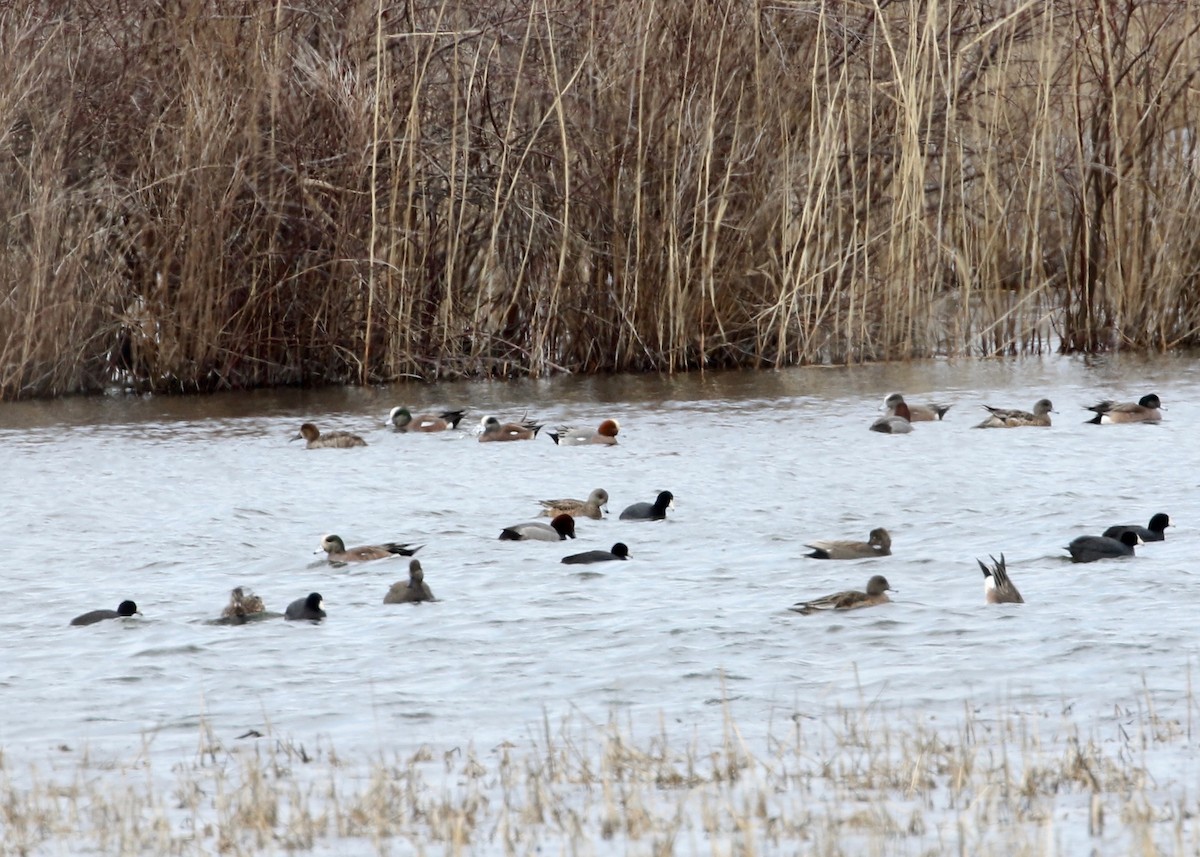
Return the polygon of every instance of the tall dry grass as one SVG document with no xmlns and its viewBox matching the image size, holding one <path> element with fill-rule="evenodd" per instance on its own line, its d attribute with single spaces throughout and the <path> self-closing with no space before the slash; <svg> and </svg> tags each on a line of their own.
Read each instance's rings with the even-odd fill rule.
<svg viewBox="0 0 1200 857">
<path fill-rule="evenodd" d="M 1009 0 L 850 3 L 644 0 L 637 3 L 353 0 L 276 2 L 47 0 L 0 8 L 0 278 L 0 397 L 51 395 L 121 386 L 161 391 L 389 379 L 866 361 L 935 355 L 1180 347 L 1200 340 L 1197 126 L 1200 12 L 1193 3 Z"/>
</svg>

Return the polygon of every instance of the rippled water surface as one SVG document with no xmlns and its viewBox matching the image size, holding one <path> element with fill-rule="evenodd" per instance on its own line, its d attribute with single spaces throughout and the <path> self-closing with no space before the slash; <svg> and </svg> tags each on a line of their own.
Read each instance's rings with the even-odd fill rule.
<svg viewBox="0 0 1200 857">
<path fill-rule="evenodd" d="M 194 744 L 200 722 L 230 741 L 251 728 L 357 750 L 471 742 L 484 748 L 537 731 L 544 716 L 607 720 L 613 712 L 652 731 L 662 717 L 703 733 L 720 728 L 724 700 L 750 741 L 765 734 L 773 721 L 867 701 L 952 715 L 964 704 L 1104 713 L 1149 695 L 1167 704 L 1188 697 L 1195 651 L 1200 543 L 1200 363 L 1186 359 L 1099 363 L 1056 359 L 721 374 L 250 394 L 181 399 L 108 398 L 0 405 L 7 557 L 2 569 L 6 616 L 0 636 L 0 743 L 9 757 L 36 756 L 56 746 L 177 748 Z M 334 568 L 313 552 L 327 531 L 354 543 L 414 541 L 438 604 L 382 605 L 388 585 L 406 575 L 406 559 Z M 479 444 L 473 435 L 483 413 L 517 418 L 525 412 L 551 426 L 621 420 L 620 446 L 560 449 L 545 436 L 529 443 Z M 611 494 L 609 519 L 578 521 L 578 540 L 566 544 L 498 542 L 501 527 L 536 518 L 539 498 L 585 495 L 598 486 Z M 1144 523 L 1160 510 L 1175 521 L 1166 542 L 1142 547 L 1134 560 L 1072 566 L 1062 548 L 1072 538 L 1117 523 Z M 210 625 L 236 585 L 251 587 L 276 611 L 313 589 L 322 593 L 330 618 L 318 625 L 277 620 L 232 627 Z M 840 615 L 800 616 L 785 609 L 798 600 L 864 584 L 879 572 L 898 590 L 891 605 Z M 898 388 L 912 400 L 954 403 L 944 423 L 920 423 L 910 436 L 867 432 L 885 394 Z M 1157 391 L 1168 409 L 1161 426 L 1092 427 L 1082 406 L 1103 398 L 1133 399 Z M 863 537 L 876 525 L 892 532 L 894 557 L 826 563 L 803 558 L 806 540 Z M 471 409 L 461 432 L 398 435 L 382 424 L 391 405 Z M 1059 410 L 1050 430 L 973 431 L 983 403 L 1027 409 L 1043 395 Z M 1028 604 L 985 607 L 977 559 L 1002 553 Z M 363 434 L 368 448 L 310 451 L 288 440 L 304 420 Z M 618 511 L 667 488 L 678 504 L 665 523 L 619 522 Z M 72 615 L 134 598 L 145 615 L 134 620 L 68 628 Z M 633 560 L 582 569 L 559 564 L 563 554 L 627 542 Z"/>
</svg>

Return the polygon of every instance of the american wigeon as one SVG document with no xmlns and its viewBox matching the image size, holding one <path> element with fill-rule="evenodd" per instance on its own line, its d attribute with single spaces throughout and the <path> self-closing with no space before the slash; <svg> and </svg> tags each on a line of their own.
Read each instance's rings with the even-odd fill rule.
<svg viewBox="0 0 1200 857">
<path fill-rule="evenodd" d="M 891 394 L 900 401 L 893 401 L 890 406 L 888 414 L 874 421 L 869 427 L 871 431 L 889 434 L 900 434 L 912 432 L 911 418 L 911 409 L 899 394 Z"/>
<path fill-rule="evenodd" d="M 884 576 L 876 575 L 869 579 L 866 591 L 844 591 L 809 601 L 797 603 L 788 609 L 796 612 L 806 614 L 824 610 L 846 610 L 879 605 L 890 601 L 886 593 L 893 590 Z"/>
<path fill-rule="evenodd" d="M 982 406 L 991 413 L 988 417 L 975 428 L 1004 428 L 1029 426 L 1042 427 L 1049 427 L 1051 423 L 1049 414 L 1054 412 L 1052 403 L 1047 397 L 1039 400 L 1033 405 L 1033 413 L 1021 410 L 996 408 L 988 405 Z"/>
<path fill-rule="evenodd" d="M 624 509 L 619 516 L 619 520 L 665 520 L 667 509 L 674 508 L 673 495 L 670 491 L 661 491 L 653 503 L 645 502 L 634 503 Z"/>
<path fill-rule="evenodd" d="M 493 416 L 485 416 L 481 421 L 483 430 L 479 437 L 479 442 L 489 442 L 531 440 L 535 438 L 542 425 L 527 421 L 519 423 L 501 423 L 499 419 Z"/>
<path fill-rule="evenodd" d="M 1137 402 L 1116 403 L 1107 399 L 1085 409 L 1095 412 L 1095 416 L 1085 422 L 1092 424 L 1117 424 L 1161 421 L 1161 401 L 1155 393 L 1144 396 Z"/>
<path fill-rule="evenodd" d="M 561 562 L 565 564 L 587 564 L 619 560 L 628 560 L 630 556 L 628 548 L 624 543 L 618 542 L 613 545 L 611 551 L 593 550 L 570 555 L 563 558 Z"/>
<path fill-rule="evenodd" d="M 1148 528 L 1137 525 L 1114 525 L 1105 530 L 1103 535 L 1110 538 L 1119 539 L 1124 532 L 1129 531 L 1136 533 L 1143 542 L 1165 541 L 1165 530 L 1170 524 L 1170 517 L 1165 513 L 1156 513 L 1149 521 Z"/>
<path fill-rule="evenodd" d="M 121 602 L 116 610 L 99 609 L 90 611 L 80 615 L 71 620 L 69 624 L 73 626 L 85 626 L 105 620 L 119 618 L 125 618 L 141 614 L 133 600 L 126 600 Z"/>
<path fill-rule="evenodd" d="M 569 514 L 559 514 L 553 518 L 549 524 L 538 522 L 532 522 L 515 525 L 503 529 L 499 537 L 500 540 L 533 540 L 556 541 L 576 538 L 574 520 Z"/>
<path fill-rule="evenodd" d="M 556 444 L 564 446 L 587 445 L 616 445 L 619 431 L 619 422 L 615 419 L 604 419 L 595 431 L 565 427 L 560 427 L 558 431 L 549 434 Z"/>
<path fill-rule="evenodd" d="M 466 410 L 460 410 L 443 412 L 437 415 L 429 414 L 423 414 L 414 417 L 406 407 L 398 406 L 391 409 L 388 420 L 397 431 L 404 432 L 438 432 L 454 429 L 465 415 Z"/>
<path fill-rule="evenodd" d="M 854 559 L 887 556 L 891 554 L 891 542 L 890 535 L 886 529 L 881 527 L 870 530 L 868 542 L 848 540 L 822 540 L 805 544 L 805 546 L 813 549 L 813 553 L 805 554 L 808 558 L 829 559 Z"/>
<path fill-rule="evenodd" d="M 366 545 L 353 547 L 347 549 L 342 538 L 334 533 L 323 537 L 319 547 L 314 553 L 325 552 L 330 562 L 337 563 L 372 561 L 398 555 L 403 556 L 413 556 L 423 545 L 414 546 L 406 543 L 389 542 L 376 545 Z"/>
<path fill-rule="evenodd" d="M 303 620 L 318 621 L 326 617 L 326 613 L 323 607 L 323 599 L 319 593 L 313 592 L 307 596 L 291 602 L 286 608 L 284 616 L 286 620 Z"/>
<path fill-rule="evenodd" d="M 544 508 L 541 514 L 552 517 L 561 514 L 566 514 L 576 517 L 586 517 L 594 519 L 602 519 L 604 515 L 604 507 L 608 504 L 609 496 L 606 490 L 598 488 L 593 490 L 585 501 L 570 499 L 542 500 L 541 504 Z"/>
<path fill-rule="evenodd" d="M 323 448 L 350 448 L 368 445 L 360 436 L 342 431 L 334 431 L 323 434 L 313 423 L 303 423 L 298 433 L 291 441 L 302 439 L 306 441 L 306 448 L 310 449 Z"/>
<path fill-rule="evenodd" d="M 261 598 L 248 589 L 241 587 L 235 587 L 230 594 L 230 601 L 222 611 L 222 619 L 228 620 L 232 623 L 237 624 L 243 623 L 249 618 L 265 613 L 265 605 Z"/>
<path fill-rule="evenodd" d="M 1112 558 L 1131 557 L 1135 555 L 1134 550 L 1135 546 L 1142 543 L 1137 534 L 1131 531 L 1125 531 L 1116 539 L 1104 536 L 1087 535 L 1074 538 L 1066 548 L 1070 552 L 1072 562 L 1083 563 Z"/>
<path fill-rule="evenodd" d="M 419 561 L 414 559 L 410 561 L 409 570 L 409 577 L 407 581 L 400 581 L 392 585 L 384 597 L 383 603 L 387 604 L 406 603 L 417 603 L 436 600 L 429 587 L 424 581 L 423 570 Z"/>
<path fill-rule="evenodd" d="M 1006 603 L 1024 603 L 1023 598 L 1007 574 L 1005 559 L 1002 552 L 999 562 L 991 555 L 992 564 L 990 568 L 981 561 L 977 559 L 984 576 L 985 603 L 991 604 Z"/>
<path fill-rule="evenodd" d="M 896 416 L 898 406 L 903 403 L 908 410 L 908 418 L 910 422 L 925 421 L 941 421 L 951 406 L 932 403 L 924 405 L 908 405 L 900 393 L 891 393 L 885 399 L 883 407 L 889 416 Z"/>
</svg>

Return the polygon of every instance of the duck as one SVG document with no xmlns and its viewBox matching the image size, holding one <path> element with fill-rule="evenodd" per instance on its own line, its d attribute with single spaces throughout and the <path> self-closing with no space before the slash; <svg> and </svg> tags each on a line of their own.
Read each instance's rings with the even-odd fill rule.
<svg viewBox="0 0 1200 857">
<path fill-rule="evenodd" d="M 306 448 L 310 449 L 325 448 L 349 448 L 367 446 L 366 440 L 357 435 L 342 431 L 334 431 L 323 434 L 313 423 L 303 423 L 300 428 L 299 433 L 290 440 L 293 441 L 302 439 L 306 441 Z"/>
<path fill-rule="evenodd" d="M 499 419 L 494 416 L 487 416 L 481 419 L 482 431 L 479 437 L 479 442 L 495 442 L 525 440 L 533 440 L 543 425 L 527 421 L 519 423 L 501 423 Z"/>
<path fill-rule="evenodd" d="M 116 610 L 98 609 L 87 612 L 76 617 L 69 622 L 70 626 L 84 626 L 93 624 L 109 619 L 126 618 L 142 614 L 133 600 L 123 600 Z"/>
<path fill-rule="evenodd" d="M 627 545 L 621 542 L 614 544 L 610 551 L 594 550 L 573 554 L 562 558 L 561 562 L 565 564 L 588 564 L 619 560 L 628 560 L 630 556 Z"/>
<path fill-rule="evenodd" d="M 888 414 L 874 421 L 869 427 L 871 431 L 889 434 L 903 434 L 912 432 L 911 418 L 911 410 L 900 394 L 893 394 L 887 398 L 890 402 Z"/>
<path fill-rule="evenodd" d="M 1093 562 L 1101 559 L 1131 557 L 1135 555 L 1134 547 L 1143 542 L 1134 531 L 1125 531 L 1118 538 L 1090 535 L 1074 538 L 1066 548 L 1071 555 L 1072 562 L 1079 563 Z"/>
<path fill-rule="evenodd" d="M 1002 552 L 999 562 L 992 556 L 988 556 L 992 563 L 991 567 L 976 559 L 984 575 L 985 604 L 1011 603 L 1024 603 L 1023 598 L 1007 574 L 1005 559 Z"/>
<path fill-rule="evenodd" d="M 923 405 L 908 405 L 901 394 L 897 392 L 890 394 L 885 398 L 884 407 L 890 417 L 896 415 L 896 409 L 901 403 L 905 404 L 909 412 L 908 418 L 910 422 L 925 421 L 940 421 L 952 406 L 930 403 Z"/>
<path fill-rule="evenodd" d="M 424 414 L 414 417 L 406 407 L 397 406 L 392 408 L 389 414 L 388 422 L 399 432 L 439 432 L 457 428 L 458 424 L 463 418 L 466 410 L 445 411 L 437 415 L 429 414 Z"/>
<path fill-rule="evenodd" d="M 989 411 L 989 416 L 975 427 L 980 428 L 1005 428 L 1030 426 L 1047 427 L 1051 425 L 1049 414 L 1054 412 L 1052 402 L 1046 397 L 1035 402 L 1032 412 L 1012 409 L 1002 409 L 986 405 L 982 406 Z"/>
<path fill-rule="evenodd" d="M 1171 525 L 1169 515 L 1160 512 L 1152 516 L 1147 527 L 1136 525 L 1114 525 L 1104 531 L 1103 536 L 1115 539 L 1119 539 L 1124 532 L 1129 531 L 1135 532 L 1143 542 L 1165 541 L 1165 529 Z"/>
<path fill-rule="evenodd" d="M 813 552 L 805 555 L 810 558 L 825 559 L 854 559 L 887 556 L 891 554 L 891 542 L 890 535 L 886 529 L 881 527 L 870 530 L 868 542 L 861 542 L 849 540 L 823 540 L 805 544 L 805 547 L 812 548 Z"/>
<path fill-rule="evenodd" d="M 590 492 L 586 501 L 571 498 L 539 501 L 543 508 L 542 515 L 553 517 L 563 513 L 576 517 L 585 517 L 593 519 L 602 519 L 609 499 L 608 492 L 600 487 Z"/>
<path fill-rule="evenodd" d="M 428 585 L 424 581 L 424 575 L 421 563 L 414 558 L 409 565 L 409 577 L 407 581 L 400 581 L 393 584 L 385 595 L 383 600 L 384 604 L 409 603 L 417 603 L 436 600 Z"/>
<path fill-rule="evenodd" d="M 1095 412 L 1095 416 L 1085 422 L 1092 424 L 1113 424 L 1151 422 L 1160 422 L 1162 406 L 1159 397 L 1154 393 L 1142 397 L 1138 402 L 1116 403 L 1110 400 L 1101 401 L 1095 405 L 1089 406 L 1085 409 Z"/>
<path fill-rule="evenodd" d="M 803 614 L 808 614 L 824 610 L 844 610 L 875 606 L 891 602 L 886 592 L 895 592 L 890 586 L 886 578 L 880 575 L 870 577 L 865 592 L 852 590 L 840 592 L 809 601 L 797 603 L 788 609 Z"/>
<path fill-rule="evenodd" d="M 557 445 L 566 446 L 591 445 L 616 445 L 619 431 L 619 422 L 615 419 L 604 419 L 594 432 L 584 429 L 577 429 L 565 426 L 549 435 Z"/>
<path fill-rule="evenodd" d="M 667 509 L 674 508 L 673 495 L 670 491 L 661 491 L 653 503 L 643 502 L 631 504 L 622 511 L 619 517 L 620 520 L 665 520 Z"/>
<path fill-rule="evenodd" d="M 407 543 L 390 542 L 377 545 L 368 545 L 358 546 L 347 549 L 342 538 L 334 533 L 324 536 L 316 553 L 323 551 L 328 555 L 329 561 L 334 563 L 363 562 L 387 558 L 393 556 L 413 556 L 423 545 L 413 546 Z"/>
<path fill-rule="evenodd" d="M 222 611 L 221 618 L 232 624 L 240 624 L 246 622 L 248 618 L 265 613 L 265 605 L 261 598 L 248 589 L 241 587 L 235 587 L 230 594 L 230 601 Z"/>
<path fill-rule="evenodd" d="M 294 600 L 287 606 L 284 616 L 286 620 L 302 620 L 319 621 L 325 618 L 327 614 L 323 607 L 323 598 L 318 592 L 312 592 L 306 597 Z"/>
<path fill-rule="evenodd" d="M 499 540 L 533 540 L 556 541 L 576 538 L 574 520 L 569 514 L 559 514 L 552 519 L 549 524 L 538 522 L 523 523 L 504 528 L 499 536 Z"/>
</svg>

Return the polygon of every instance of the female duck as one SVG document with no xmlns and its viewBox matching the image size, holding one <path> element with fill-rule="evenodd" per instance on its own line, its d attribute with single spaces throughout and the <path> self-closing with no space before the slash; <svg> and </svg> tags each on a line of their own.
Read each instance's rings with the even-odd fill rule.
<svg viewBox="0 0 1200 857">
<path fill-rule="evenodd" d="M 808 543 L 804 546 L 814 549 L 812 553 L 805 555 L 810 558 L 825 559 L 855 559 L 887 556 L 891 554 L 891 541 L 889 532 L 883 528 L 876 528 L 870 531 L 868 542 L 846 540 L 825 540 Z"/>
<path fill-rule="evenodd" d="M 869 579 L 866 591 L 844 591 L 813 600 L 798 603 L 789 608 L 792 611 L 805 614 L 826 610 L 846 610 L 873 606 L 891 602 L 886 593 L 892 590 L 884 576 L 876 575 Z"/>
<path fill-rule="evenodd" d="M 349 448 L 366 446 L 367 444 L 360 436 L 342 431 L 335 431 L 323 434 L 313 423 L 304 423 L 300 428 L 299 433 L 290 440 L 293 441 L 302 439 L 306 441 L 306 448 L 310 449 L 325 448 Z"/>
</svg>

